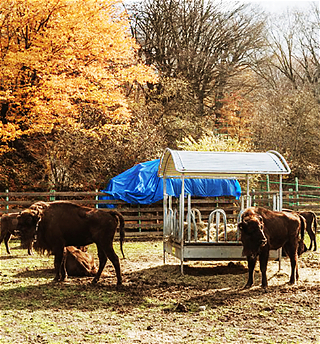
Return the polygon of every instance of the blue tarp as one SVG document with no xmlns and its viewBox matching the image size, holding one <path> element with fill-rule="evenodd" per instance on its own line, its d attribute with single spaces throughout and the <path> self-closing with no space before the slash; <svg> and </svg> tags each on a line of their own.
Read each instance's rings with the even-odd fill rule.
<svg viewBox="0 0 320 344">
<path fill-rule="evenodd" d="M 100 200 L 109 199 L 122 200 L 128 203 L 135 204 L 151 204 L 163 199 L 163 179 L 157 176 L 160 159 L 158 159 L 138 164 L 110 180 L 105 189 L 101 191 L 109 195 L 105 197 L 99 197 Z M 222 196 L 233 196 L 238 199 L 241 194 L 241 188 L 238 180 L 228 179 L 185 179 L 185 194 L 191 194 L 191 196 L 209 197 Z M 179 197 L 181 190 L 181 179 L 166 179 L 167 194 L 171 196 Z"/>
</svg>

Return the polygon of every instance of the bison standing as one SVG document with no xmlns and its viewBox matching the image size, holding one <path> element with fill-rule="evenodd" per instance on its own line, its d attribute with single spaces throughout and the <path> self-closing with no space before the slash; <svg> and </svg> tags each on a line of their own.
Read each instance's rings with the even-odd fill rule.
<svg viewBox="0 0 320 344">
<path fill-rule="evenodd" d="M 315 213 L 311 211 L 299 211 L 298 214 L 305 218 L 306 222 L 306 230 L 310 238 L 310 243 L 309 250 L 311 250 L 314 242 L 314 251 L 318 250 L 317 249 L 316 237 L 317 227 L 317 218 Z"/>
<path fill-rule="evenodd" d="M 46 252 L 54 255 L 54 264 L 56 276 L 53 280 L 60 281 L 66 280 L 67 275 L 64 256 L 64 248 L 68 246 L 85 246 L 94 243 L 96 244 L 99 258 L 99 268 L 93 280 L 93 284 L 98 281 L 105 266 L 107 259 L 109 258 L 115 269 L 117 277 L 117 284 L 121 286 L 122 282 L 119 259 L 113 248 L 113 239 L 118 226 L 120 231 L 120 247 L 123 255 L 122 247 L 125 233 L 123 216 L 118 211 L 107 211 L 94 209 L 66 201 L 47 202 L 40 202 L 21 212 L 18 218 L 18 228 L 20 232 L 22 241 L 28 242 L 31 238 L 35 237 L 34 249 L 42 253 Z"/>
<path fill-rule="evenodd" d="M 10 213 L 8 214 L 3 214 L 0 220 L 0 243 L 4 240 L 5 245 L 7 253 L 11 254 L 10 248 L 9 247 L 9 243 L 11 236 L 15 234 L 17 231 L 18 220 L 17 219 L 19 213 Z M 32 241 L 30 242 L 24 244 L 26 245 L 24 245 L 28 250 L 28 254 L 32 256 Z"/>
<path fill-rule="evenodd" d="M 314 251 L 318 250 L 317 249 L 316 237 L 317 227 L 317 217 L 315 213 L 311 211 L 296 211 L 298 214 L 305 218 L 306 222 L 306 230 L 310 238 L 310 245 L 308 249 L 311 250 L 314 243 Z M 293 210 L 289 209 L 283 209 L 283 211 L 288 212 L 293 212 Z"/>
<path fill-rule="evenodd" d="M 260 266 L 260 270 L 262 274 L 262 287 L 267 288 L 267 280 L 266 273 L 269 254 L 269 250 L 276 250 L 283 247 L 290 258 L 291 266 L 291 271 L 290 284 L 294 284 L 296 279 L 298 280 L 298 269 L 297 262 L 299 242 L 304 236 L 305 222 L 304 218 L 295 213 L 273 211 L 259 207 L 251 207 L 242 212 L 241 221 L 238 226 L 241 232 L 241 240 L 243 244 L 243 255 L 247 256 L 249 275 L 248 280 L 245 287 L 250 288 L 253 284 L 253 276 L 257 258 L 259 255 Z M 301 231 L 301 239 L 298 237 Z"/>
</svg>

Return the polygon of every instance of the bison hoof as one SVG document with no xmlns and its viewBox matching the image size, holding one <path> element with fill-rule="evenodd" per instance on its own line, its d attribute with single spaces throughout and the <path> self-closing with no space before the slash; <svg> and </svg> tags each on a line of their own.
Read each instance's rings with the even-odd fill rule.
<svg viewBox="0 0 320 344">
<path fill-rule="evenodd" d="M 63 282 L 67 281 L 67 277 L 64 278 L 60 277 L 55 277 L 53 280 L 53 282 Z"/>
<path fill-rule="evenodd" d="M 119 291 L 123 290 L 124 286 L 123 288 L 123 284 L 118 284 L 117 282 L 116 289 L 118 291 Z"/>
</svg>

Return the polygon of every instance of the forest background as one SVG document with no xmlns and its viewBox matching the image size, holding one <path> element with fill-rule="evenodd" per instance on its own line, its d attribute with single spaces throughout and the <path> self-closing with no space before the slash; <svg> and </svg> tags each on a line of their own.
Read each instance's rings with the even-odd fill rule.
<svg viewBox="0 0 320 344">
<path fill-rule="evenodd" d="M 235 2 L 192 0 L 147 0 L 126 5 L 118 0 L 8 0 L 0 3 L 0 190 L 21 191 L 44 191 L 93 190 L 103 188 L 109 179 L 138 163 L 160 157 L 164 148 L 227 151 L 255 151 L 278 150 L 287 160 L 292 170 L 291 178 L 297 177 L 306 181 L 319 184 L 320 174 L 320 68 L 319 49 L 320 15 L 317 3 L 312 3 L 307 10 L 287 12 L 281 17 L 270 17 L 255 5 Z"/>
</svg>

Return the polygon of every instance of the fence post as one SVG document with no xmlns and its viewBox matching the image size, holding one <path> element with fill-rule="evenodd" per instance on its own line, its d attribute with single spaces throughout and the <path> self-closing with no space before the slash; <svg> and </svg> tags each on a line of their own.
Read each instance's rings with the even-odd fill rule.
<svg viewBox="0 0 320 344">
<path fill-rule="evenodd" d="M 99 198 L 97 194 L 98 193 L 98 189 L 96 189 L 95 192 L 96 192 L 95 201 L 96 201 L 95 208 L 99 208 L 99 206 L 98 202 Z"/>
<path fill-rule="evenodd" d="M 141 232 L 141 221 L 142 223 L 141 218 L 140 204 L 138 204 L 138 211 L 139 221 L 138 219 L 139 227 L 139 232 Z"/>
<path fill-rule="evenodd" d="M 299 198 L 299 193 L 298 195 L 299 187 L 298 177 L 295 177 L 295 191 L 297 192 L 296 197 L 298 200 Z M 299 201 L 295 204 L 299 205 Z"/>
<path fill-rule="evenodd" d="M 269 175 L 266 175 L 266 188 L 269 193 L 270 190 L 270 179 Z"/>
<path fill-rule="evenodd" d="M 277 205 L 277 194 L 273 194 L 273 209 L 274 211 L 278 210 Z"/>
<path fill-rule="evenodd" d="M 270 192 L 270 179 L 269 175 L 266 175 L 266 188 L 267 192 Z M 269 193 L 267 194 L 268 204 L 267 202 L 269 208 L 270 206 L 270 197 Z"/>
<path fill-rule="evenodd" d="M 289 199 L 291 199 L 295 196 L 292 194 L 291 195 L 291 191 L 293 194 L 293 189 L 291 188 L 289 188 Z M 289 202 L 289 206 L 293 206 L 296 204 L 293 202 Z"/>
<path fill-rule="evenodd" d="M 55 201 L 55 194 L 54 196 L 55 190 L 50 190 L 50 195 L 49 200 L 51 201 Z"/>
<path fill-rule="evenodd" d="M 9 210 L 9 204 L 8 205 L 7 203 L 5 208 L 7 213 Z M 6 202 L 9 202 L 9 196 L 6 196 Z M 6 193 L 9 193 L 9 191 L 10 190 L 6 189 Z"/>
</svg>

